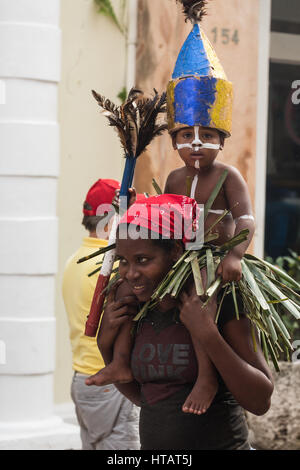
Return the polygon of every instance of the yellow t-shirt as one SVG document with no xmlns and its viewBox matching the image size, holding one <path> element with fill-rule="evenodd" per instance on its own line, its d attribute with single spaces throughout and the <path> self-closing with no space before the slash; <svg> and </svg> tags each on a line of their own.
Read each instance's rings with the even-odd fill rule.
<svg viewBox="0 0 300 470">
<path fill-rule="evenodd" d="M 64 271 L 62 289 L 64 302 L 69 322 L 73 369 L 78 372 L 91 375 L 96 373 L 105 366 L 104 362 L 97 345 L 96 337 L 88 337 L 84 334 L 86 322 L 98 278 L 99 272 L 89 278 L 88 275 L 98 267 L 99 255 L 77 265 L 78 260 L 95 252 L 100 248 L 106 247 L 108 242 L 101 239 L 86 237 L 77 252 L 68 260 Z"/>
</svg>

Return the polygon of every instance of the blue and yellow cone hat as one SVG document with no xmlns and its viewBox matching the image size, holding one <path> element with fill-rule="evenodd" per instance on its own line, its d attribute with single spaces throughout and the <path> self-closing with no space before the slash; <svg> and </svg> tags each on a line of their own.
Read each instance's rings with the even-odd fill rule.
<svg viewBox="0 0 300 470">
<path fill-rule="evenodd" d="M 233 85 L 228 80 L 221 64 L 210 42 L 200 27 L 199 23 L 205 13 L 204 8 L 206 1 L 179 0 L 183 4 L 186 15 L 194 24 L 193 28 L 182 47 L 177 59 L 172 78 L 168 85 L 167 92 L 168 129 L 171 134 L 187 126 L 199 126 L 215 128 L 224 133 L 226 137 L 231 136 L 233 93 Z"/>
</svg>

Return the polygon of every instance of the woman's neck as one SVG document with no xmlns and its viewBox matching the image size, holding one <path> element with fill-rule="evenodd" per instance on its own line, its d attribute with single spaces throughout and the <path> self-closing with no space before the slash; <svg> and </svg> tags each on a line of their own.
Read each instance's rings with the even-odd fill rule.
<svg viewBox="0 0 300 470">
<path fill-rule="evenodd" d="M 171 295 L 167 295 L 159 302 L 158 307 L 159 311 L 164 312 L 166 312 L 178 306 L 178 301 L 170 296 Z"/>
</svg>

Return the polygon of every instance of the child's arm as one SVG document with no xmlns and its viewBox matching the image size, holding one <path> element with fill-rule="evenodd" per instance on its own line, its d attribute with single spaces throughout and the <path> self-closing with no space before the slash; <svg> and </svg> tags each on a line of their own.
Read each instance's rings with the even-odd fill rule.
<svg viewBox="0 0 300 470">
<path fill-rule="evenodd" d="M 135 297 L 128 290 L 127 283 L 120 280 L 115 285 L 108 296 L 106 308 L 105 308 L 101 322 L 97 338 L 98 347 L 106 366 L 110 364 L 113 358 L 113 351 L 114 343 L 123 325 L 131 319 L 131 316 L 137 314 L 136 307 L 137 303 Z M 140 407 L 140 386 L 136 381 L 130 382 L 132 383 L 115 384 L 116 387 L 122 394 L 136 405 Z"/>
<path fill-rule="evenodd" d="M 184 178 L 182 174 L 182 168 L 180 169 L 181 168 L 174 170 L 168 175 L 165 185 L 164 190 L 164 194 L 179 194 L 178 192 L 178 188 L 182 187 L 182 182 Z"/>
<path fill-rule="evenodd" d="M 251 201 L 247 185 L 240 173 L 233 167 L 229 167 L 229 173 L 224 185 L 225 193 L 228 203 L 228 207 L 231 208 L 232 216 L 235 222 L 236 226 L 234 235 L 236 235 L 244 229 L 249 229 L 249 234 L 247 240 L 234 247 L 225 257 L 218 267 L 217 274 L 221 275 L 224 282 L 241 280 L 242 275 L 241 260 L 251 242 L 255 229 L 255 224 L 251 205 Z"/>
</svg>

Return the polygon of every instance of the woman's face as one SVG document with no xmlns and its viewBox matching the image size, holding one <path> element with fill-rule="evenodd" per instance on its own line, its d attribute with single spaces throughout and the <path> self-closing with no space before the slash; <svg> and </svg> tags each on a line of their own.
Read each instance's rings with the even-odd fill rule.
<svg viewBox="0 0 300 470">
<path fill-rule="evenodd" d="M 119 267 L 119 272 L 122 279 L 126 279 L 139 301 L 144 302 L 148 301 L 158 285 L 173 265 L 175 260 L 171 253 L 156 245 L 149 239 L 141 239 L 133 240 L 129 238 L 125 240 L 121 239 L 117 239 L 116 253 L 117 258 L 120 262 Z"/>
</svg>

